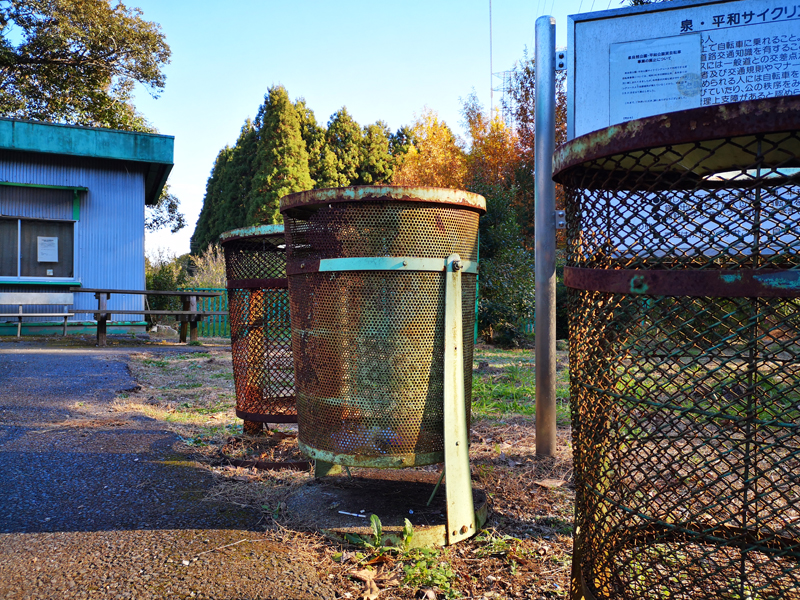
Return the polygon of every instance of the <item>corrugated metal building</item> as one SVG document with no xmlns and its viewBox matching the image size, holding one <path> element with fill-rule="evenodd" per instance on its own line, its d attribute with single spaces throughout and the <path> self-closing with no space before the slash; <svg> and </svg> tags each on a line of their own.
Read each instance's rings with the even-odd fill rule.
<svg viewBox="0 0 800 600">
<path fill-rule="evenodd" d="M 145 289 L 144 260 L 144 205 L 156 203 L 173 164 L 174 137 L 170 136 L 5 119 L 0 119 L 0 291 L 48 292 L 67 291 L 69 286 L 139 290 Z M 75 293 L 69 331 L 90 331 L 94 324 L 92 310 L 98 306 L 92 293 Z M 144 295 L 110 295 L 109 308 L 132 310 L 144 309 Z M 55 238 L 57 261 L 39 262 L 37 239 Z M 28 318 L 23 324 L 23 333 L 49 333 L 60 328 L 46 324 L 47 319 Z M 108 331 L 129 331 L 143 328 L 143 315 L 131 315 L 131 321 L 110 326 Z M 16 334 L 16 319 L 13 324 L 0 324 L 0 334 Z M 49 312 L 53 307 L 25 307 L 26 311 Z M 17 306 L 0 306 L 0 313 L 16 312 Z"/>
</svg>

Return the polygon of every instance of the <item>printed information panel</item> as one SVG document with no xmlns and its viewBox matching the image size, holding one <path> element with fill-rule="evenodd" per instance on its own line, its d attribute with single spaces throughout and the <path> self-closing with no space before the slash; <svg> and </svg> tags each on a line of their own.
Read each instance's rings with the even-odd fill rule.
<svg viewBox="0 0 800 600">
<path fill-rule="evenodd" d="M 58 237 L 51 237 L 37 236 L 37 262 L 51 262 L 58 263 Z"/>
<path fill-rule="evenodd" d="M 787 3 L 781 0 L 736 0 L 732 1 L 667 2 L 645 6 L 571 16 L 569 26 L 568 111 L 568 138 L 632 119 L 696 107 L 781 96 L 800 95 L 800 2 Z"/>
<path fill-rule="evenodd" d="M 694 35 L 624 43 L 612 44 L 610 48 L 610 112 L 612 122 L 617 123 L 661 113 L 700 107 L 701 79 L 700 67 L 701 61 L 701 35 Z"/>
</svg>

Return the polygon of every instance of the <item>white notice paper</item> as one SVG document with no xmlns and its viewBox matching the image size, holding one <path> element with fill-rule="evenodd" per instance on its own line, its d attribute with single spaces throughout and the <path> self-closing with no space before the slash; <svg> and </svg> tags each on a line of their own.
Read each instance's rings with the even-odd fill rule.
<svg viewBox="0 0 800 600">
<path fill-rule="evenodd" d="M 701 103 L 702 80 L 701 75 L 701 34 L 694 34 L 614 44 L 610 44 L 610 123 L 618 123 L 645 117 L 699 107 Z"/>
<path fill-rule="evenodd" d="M 45 262 L 49 262 L 58 263 L 58 237 L 46 237 L 38 236 L 37 238 L 38 262 L 42 263 Z"/>
</svg>

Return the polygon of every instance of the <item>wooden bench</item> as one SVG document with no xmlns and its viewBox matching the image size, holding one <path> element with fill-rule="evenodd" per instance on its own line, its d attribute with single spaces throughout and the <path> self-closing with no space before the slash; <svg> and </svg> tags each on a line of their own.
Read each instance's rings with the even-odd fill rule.
<svg viewBox="0 0 800 600">
<path fill-rule="evenodd" d="M 228 311 L 203 311 L 197 309 L 197 299 L 201 297 L 213 297 L 220 296 L 224 292 L 201 292 L 181 290 L 172 291 L 154 290 L 132 290 L 96 289 L 72 287 L 71 292 L 93 293 L 98 301 L 98 310 L 88 310 L 84 312 L 94 313 L 97 323 L 97 336 L 98 346 L 106 346 L 107 321 L 111 315 L 129 315 L 133 314 L 175 316 L 181 322 L 180 335 L 180 341 L 185 344 L 187 335 L 187 327 L 190 331 L 190 341 L 198 341 L 197 323 L 207 316 L 226 315 Z M 116 294 L 155 295 L 176 296 L 181 298 L 183 310 L 178 311 L 166 310 L 126 310 L 108 309 L 107 304 L 112 293 Z"/>
<path fill-rule="evenodd" d="M 16 317 L 18 321 L 17 330 L 17 337 L 21 336 L 22 317 L 56 317 L 63 318 L 63 335 L 66 335 L 67 323 L 68 318 L 75 315 L 66 309 L 73 304 L 73 294 L 60 292 L 0 292 L 0 305 L 19 305 L 18 313 L 0 313 L 0 318 Z M 23 307 L 31 305 L 58 305 L 63 306 L 63 312 L 23 312 Z"/>
</svg>

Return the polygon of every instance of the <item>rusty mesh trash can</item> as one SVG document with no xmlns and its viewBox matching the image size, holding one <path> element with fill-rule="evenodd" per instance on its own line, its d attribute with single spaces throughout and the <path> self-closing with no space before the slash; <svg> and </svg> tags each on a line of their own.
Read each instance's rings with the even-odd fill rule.
<svg viewBox="0 0 800 600">
<path fill-rule="evenodd" d="M 263 423 L 293 423 L 297 421 L 295 402 L 294 380 L 284 237 L 283 225 L 261 225 L 229 231 L 222 234 L 220 240 L 225 256 L 234 381 L 237 399 L 236 415 L 245 421 L 245 429 L 251 432 L 261 429 Z"/>
<path fill-rule="evenodd" d="M 446 188 L 364 187 L 312 190 L 287 196 L 280 201 L 286 229 L 292 322 L 292 342 L 295 361 L 299 439 L 300 447 L 311 458 L 346 466 L 404 467 L 443 461 L 443 360 L 446 258 L 456 252 L 464 263 L 462 282 L 463 356 L 467 411 L 470 404 L 478 247 L 478 218 L 486 209 L 482 196 Z"/>
<path fill-rule="evenodd" d="M 566 188 L 567 246 L 566 284 L 570 289 L 570 369 L 576 492 L 576 523 L 572 599 L 800 599 L 800 225 L 800 98 L 794 96 L 707 107 L 632 121 L 579 137 L 556 150 L 554 179 Z"/>
</svg>

